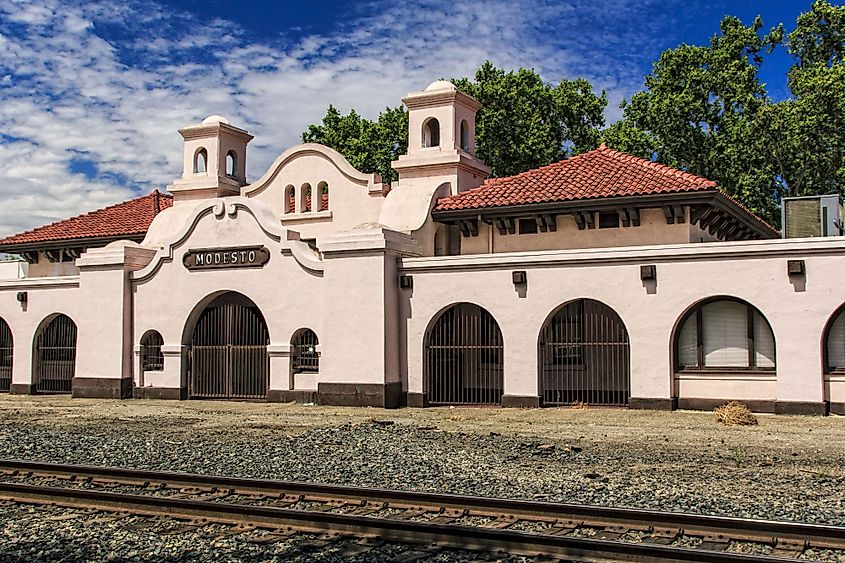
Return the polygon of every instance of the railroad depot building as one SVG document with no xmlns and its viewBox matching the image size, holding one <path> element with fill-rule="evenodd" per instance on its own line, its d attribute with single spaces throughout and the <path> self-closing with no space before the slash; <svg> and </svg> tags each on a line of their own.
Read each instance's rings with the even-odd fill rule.
<svg viewBox="0 0 845 563">
<path fill-rule="evenodd" d="M 604 147 L 508 178 L 487 179 L 491 170 L 475 156 L 475 117 L 479 103 L 441 80 L 403 99 L 409 111 L 409 149 L 392 164 L 400 178 L 392 184 L 354 169 L 339 153 L 322 145 L 305 144 L 286 149 L 260 178 L 248 184 L 244 173 L 250 134 L 216 115 L 179 131 L 184 139 L 184 171 L 167 190 L 1 239 L 0 250 L 25 259 L 0 266 L 0 390 L 15 393 L 71 393 L 78 397 L 256 399 L 386 407 L 473 404 L 533 407 L 585 403 L 650 408 L 710 408 L 728 399 L 740 399 L 759 411 L 820 414 L 845 411 L 845 236 L 785 238 L 708 180 Z"/>
</svg>

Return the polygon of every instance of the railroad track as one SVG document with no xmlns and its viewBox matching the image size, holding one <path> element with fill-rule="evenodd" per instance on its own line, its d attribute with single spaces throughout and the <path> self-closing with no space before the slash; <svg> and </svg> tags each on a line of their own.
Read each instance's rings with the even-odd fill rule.
<svg viewBox="0 0 845 563">
<path fill-rule="evenodd" d="M 543 502 L 428 493 L 104 467 L 93 467 L 0 459 L 0 499 L 18 502 L 177 518 L 195 522 L 248 525 L 285 538 L 295 531 L 435 545 L 440 547 L 584 561 L 717 561 L 780 562 L 807 556 L 809 550 L 834 550 L 845 555 L 845 527 Z M 741 553 L 743 547 L 758 553 Z"/>
</svg>

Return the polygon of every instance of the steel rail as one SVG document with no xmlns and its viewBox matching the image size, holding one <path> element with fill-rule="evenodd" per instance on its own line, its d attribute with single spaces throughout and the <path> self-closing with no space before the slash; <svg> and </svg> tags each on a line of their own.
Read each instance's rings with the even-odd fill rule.
<svg viewBox="0 0 845 563">
<path fill-rule="evenodd" d="M 595 561 L 784 561 L 792 558 L 743 554 L 672 546 L 647 540 L 642 543 L 615 541 L 621 534 L 610 534 L 612 540 L 563 535 L 580 526 L 622 530 L 647 530 L 667 538 L 683 534 L 722 542 L 726 548 L 729 540 L 751 541 L 800 551 L 809 546 L 842 549 L 845 544 L 845 527 L 628 509 L 404 491 L 167 472 L 57 464 L 0 459 L 0 498 L 29 502 L 178 517 L 309 531 L 375 536 L 394 541 L 433 542 L 439 545 L 466 549 L 499 550 L 515 554 L 575 557 Z M 261 494 L 280 499 L 288 497 L 343 501 L 371 507 L 389 506 L 443 513 L 452 517 L 488 515 L 506 519 L 503 526 L 476 526 L 310 510 L 113 492 L 90 489 L 46 486 L 8 482 L 8 477 L 15 475 L 64 478 L 87 481 L 98 480 L 141 486 L 163 486 Z M 541 532 L 524 532 L 506 527 L 521 518 L 552 523 L 550 528 Z"/>
</svg>

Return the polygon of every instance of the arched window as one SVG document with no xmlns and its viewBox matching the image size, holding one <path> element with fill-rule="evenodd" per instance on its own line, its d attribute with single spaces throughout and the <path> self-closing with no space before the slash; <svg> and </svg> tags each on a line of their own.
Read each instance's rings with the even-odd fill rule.
<svg viewBox="0 0 845 563">
<path fill-rule="evenodd" d="M 301 212 L 310 212 L 312 208 L 312 189 L 310 185 L 306 183 L 302 185 L 301 192 L 302 201 Z"/>
<path fill-rule="evenodd" d="M 438 120 L 435 118 L 430 118 L 424 122 L 422 133 L 422 147 L 438 147 L 440 144 L 440 129 Z"/>
<path fill-rule="evenodd" d="M 677 370 L 700 370 L 704 369 L 731 370 L 774 370 L 776 365 L 774 335 L 768 322 L 756 308 L 746 302 L 729 298 L 718 298 L 704 301 L 692 309 L 680 323 L 675 340 L 675 361 Z"/>
<path fill-rule="evenodd" d="M 845 306 L 836 315 L 832 322 L 828 325 L 825 341 L 825 369 L 828 373 L 845 368 Z"/>
<path fill-rule="evenodd" d="M 329 185 L 325 182 L 320 182 L 317 189 L 320 196 L 317 203 L 320 206 L 315 210 L 321 211 L 329 209 Z"/>
<path fill-rule="evenodd" d="M 230 177 L 237 177 L 237 157 L 235 151 L 229 150 L 226 156 L 226 175 Z"/>
<path fill-rule="evenodd" d="M 288 185 L 285 189 L 286 205 L 286 209 L 285 213 L 295 213 L 295 200 L 296 202 L 295 187 L 292 185 Z"/>
<path fill-rule="evenodd" d="M 207 174 L 207 165 L 208 155 L 206 149 L 201 147 L 196 152 L 194 158 L 194 167 L 193 169 L 195 174 Z"/>
<path fill-rule="evenodd" d="M 4 319 L 0 318 L 0 391 L 9 391 L 11 386 L 13 361 L 13 337 L 10 327 Z"/>
<path fill-rule="evenodd" d="M 141 369 L 144 371 L 162 371 L 164 366 L 164 358 L 162 353 L 163 339 L 160 333 L 154 330 L 150 330 L 145 333 L 142 338 L 140 343 L 142 348 L 141 353 Z"/>
<path fill-rule="evenodd" d="M 460 126 L 460 148 L 465 151 L 469 152 L 470 148 L 469 139 L 469 126 L 467 120 L 462 120 Z"/>
<path fill-rule="evenodd" d="M 310 329 L 304 328 L 297 331 L 294 335 L 291 342 L 291 365 L 292 373 L 319 373 L 319 354 L 317 347 L 319 343 L 316 334 Z"/>
</svg>

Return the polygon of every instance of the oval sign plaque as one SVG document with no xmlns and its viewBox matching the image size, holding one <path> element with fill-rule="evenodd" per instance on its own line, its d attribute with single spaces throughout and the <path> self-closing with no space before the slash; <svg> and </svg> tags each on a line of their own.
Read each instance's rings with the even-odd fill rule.
<svg viewBox="0 0 845 563">
<path fill-rule="evenodd" d="M 261 268 L 270 260 L 270 251 L 263 246 L 251 246 L 249 247 L 226 247 L 195 249 L 188 250 L 183 257 L 183 263 L 188 270 L 200 270 L 234 268 Z"/>
</svg>

